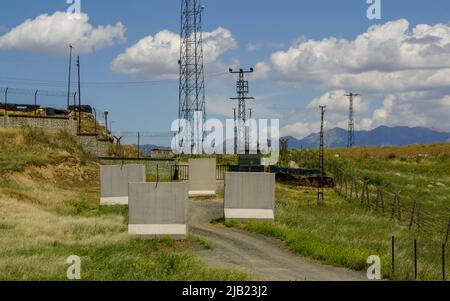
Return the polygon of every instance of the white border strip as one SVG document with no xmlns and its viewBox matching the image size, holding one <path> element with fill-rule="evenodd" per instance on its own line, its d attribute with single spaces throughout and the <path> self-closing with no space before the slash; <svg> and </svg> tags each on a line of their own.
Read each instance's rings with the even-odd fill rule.
<svg viewBox="0 0 450 301">
<path fill-rule="evenodd" d="M 131 224 L 127 226 L 129 234 L 136 235 L 187 235 L 187 224 Z"/>
<path fill-rule="evenodd" d="M 102 197 L 100 201 L 100 205 L 128 205 L 129 201 L 128 195 L 124 197 Z"/>
<path fill-rule="evenodd" d="M 274 220 L 274 211 L 269 209 L 225 209 L 225 218 L 228 219 L 269 219 Z"/>
<path fill-rule="evenodd" d="M 189 195 L 190 197 L 195 196 L 214 196 L 216 195 L 216 191 L 189 191 Z"/>
</svg>

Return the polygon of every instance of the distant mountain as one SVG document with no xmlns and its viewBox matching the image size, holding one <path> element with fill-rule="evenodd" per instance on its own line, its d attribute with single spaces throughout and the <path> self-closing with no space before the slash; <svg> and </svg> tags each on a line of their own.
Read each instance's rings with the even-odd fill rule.
<svg viewBox="0 0 450 301">
<path fill-rule="evenodd" d="M 165 147 L 149 144 L 151 145 L 141 145 L 139 148 L 142 153 L 146 156 L 151 156 L 151 153 L 153 149 L 170 150 L 172 149 L 169 147 Z M 136 145 L 134 145 L 135 148 L 139 147 Z"/>
<path fill-rule="evenodd" d="M 423 144 L 433 144 L 450 142 L 450 133 L 442 132 L 435 130 L 419 127 L 393 127 L 382 126 L 370 131 L 355 131 L 355 146 L 401 146 Z M 325 132 L 324 134 L 325 144 L 327 148 L 338 148 L 347 147 L 348 135 L 346 130 L 339 128 L 335 128 Z M 308 148 L 319 148 L 320 134 L 316 133 L 310 135 L 305 138 L 300 140 L 293 137 L 285 137 L 289 139 L 289 148 L 293 149 Z"/>
</svg>

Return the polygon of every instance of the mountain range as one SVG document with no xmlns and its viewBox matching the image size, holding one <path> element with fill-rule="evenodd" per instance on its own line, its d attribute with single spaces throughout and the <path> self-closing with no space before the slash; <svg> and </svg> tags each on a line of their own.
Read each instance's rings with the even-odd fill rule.
<svg viewBox="0 0 450 301">
<path fill-rule="evenodd" d="M 354 146 L 400 146 L 424 144 L 450 143 L 450 133 L 430 129 L 421 127 L 393 127 L 381 126 L 370 131 L 355 131 L 355 142 Z M 340 148 L 347 147 L 348 141 L 348 131 L 341 128 L 335 128 L 324 132 L 325 147 L 330 148 Z M 289 149 L 314 148 L 318 148 L 320 143 L 320 133 L 314 133 L 302 139 L 298 139 L 291 136 L 286 137 L 289 141 Z"/>
</svg>

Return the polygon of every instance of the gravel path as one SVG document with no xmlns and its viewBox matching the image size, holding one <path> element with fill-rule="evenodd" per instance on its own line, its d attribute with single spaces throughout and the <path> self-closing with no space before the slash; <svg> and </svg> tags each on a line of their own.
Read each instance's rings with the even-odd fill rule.
<svg viewBox="0 0 450 301">
<path fill-rule="evenodd" d="M 219 225 L 213 225 L 209 223 L 211 220 L 223 217 L 223 203 L 217 200 L 209 201 L 200 201 L 190 200 L 190 225 L 192 234 L 202 237 L 212 245 L 214 249 L 199 251 L 197 255 L 209 265 L 219 267 L 226 267 L 239 269 L 254 276 L 258 280 L 291 281 L 344 281 L 351 280 L 362 281 L 367 280 L 364 273 L 328 266 L 296 255 L 284 249 L 280 241 L 244 231 Z"/>
</svg>

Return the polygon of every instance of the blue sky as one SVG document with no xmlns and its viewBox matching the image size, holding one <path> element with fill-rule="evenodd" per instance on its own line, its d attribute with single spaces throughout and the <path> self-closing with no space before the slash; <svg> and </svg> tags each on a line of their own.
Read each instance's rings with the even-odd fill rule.
<svg viewBox="0 0 450 301">
<path fill-rule="evenodd" d="M 329 127 L 344 126 L 346 121 L 343 91 L 356 90 L 364 95 L 357 104 L 357 128 L 369 129 L 382 124 L 395 125 L 424 126 L 450 130 L 450 122 L 442 120 L 450 105 L 448 78 L 450 53 L 449 28 L 450 0 L 423 1 L 399 0 L 394 1 L 382 0 L 382 20 L 368 20 L 366 0 L 335 1 L 331 0 L 302 1 L 294 0 L 267 1 L 263 0 L 233 0 L 221 1 L 205 0 L 204 31 L 210 34 L 220 27 L 226 30 L 212 35 L 211 42 L 223 48 L 207 68 L 207 73 L 215 73 L 232 65 L 245 67 L 264 66 L 264 74 L 259 73 L 251 82 L 251 93 L 257 100 L 249 106 L 254 107 L 256 116 L 281 118 L 282 134 L 301 137 L 317 130 L 318 112 L 315 107 L 323 103 L 329 106 Z M 177 117 L 178 85 L 176 80 L 160 80 L 158 73 L 173 69 L 160 63 L 161 57 L 152 58 L 155 45 L 147 49 L 148 67 L 134 74 L 131 70 L 137 60 L 129 55 L 124 57 L 119 67 L 113 69 L 112 62 L 141 40 L 165 30 L 178 35 L 180 23 L 180 1 L 143 0 L 114 1 L 100 0 L 83 0 L 82 12 L 90 17 L 85 23 L 95 28 L 109 25 L 120 31 L 116 26 L 119 21 L 126 30 L 121 34 L 101 33 L 112 35 L 113 41 L 81 50 L 83 90 L 83 101 L 95 106 L 98 111 L 109 110 L 114 131 L 168 133 L 171 121 Z M 41 15 L 67 11 L 66 0 L 2 0 L 0 6 L 0 87 L 66 91 L 67 55 L 52 43 L 65 47 L 73 34 L 62 25 L 55 34 L 55 27 L 46 28 L 51 34 L 43 34 L 44 25 L 32 21 Z M 234 96 L 234 79 L 229 76 L 207 76 L 206 89 L 208 116 L 223 118 L 226 113 L 231 115 L 232 105 L 226 98 Z M 13 31 L 14 27 L 21 25 L 27 19 L 31 19 L 38 41 Z M 134 86 L 106 87 L 91 83 L 142 81 L 156 81 L 144 86 Z M 372 26 L 379 26 L 379 34 L 348 46 Z M 65 98 L 40 98 L 42 105 L 64 106 Z M 33 102 L 30 96 L 11 95 L 13 102 Z M 381 83 L 385 78 L 392 78 L 399 82 L 399 86 Z M 414 32 L 417 24 L 425 24 L 431 27 Z M 165 144 L 162 140 L 150 138 L 143 142 Z M 415 70 L 416 82 L 412 81 L 409 70 Z M 354 54 L 354 64 L 363 66 L 357 69 L 351 61 Z M 430 102 L 439 106 L 430 110 Z M 346 67 L 341 69 L 339 62 L 343 62 Z M 392 33 L 392 39 L 384 38 Z M 222 38 L 229 33 L 228 40 Z M 354 81 L 357 76 L 362 82 Z"/>
</svg>

